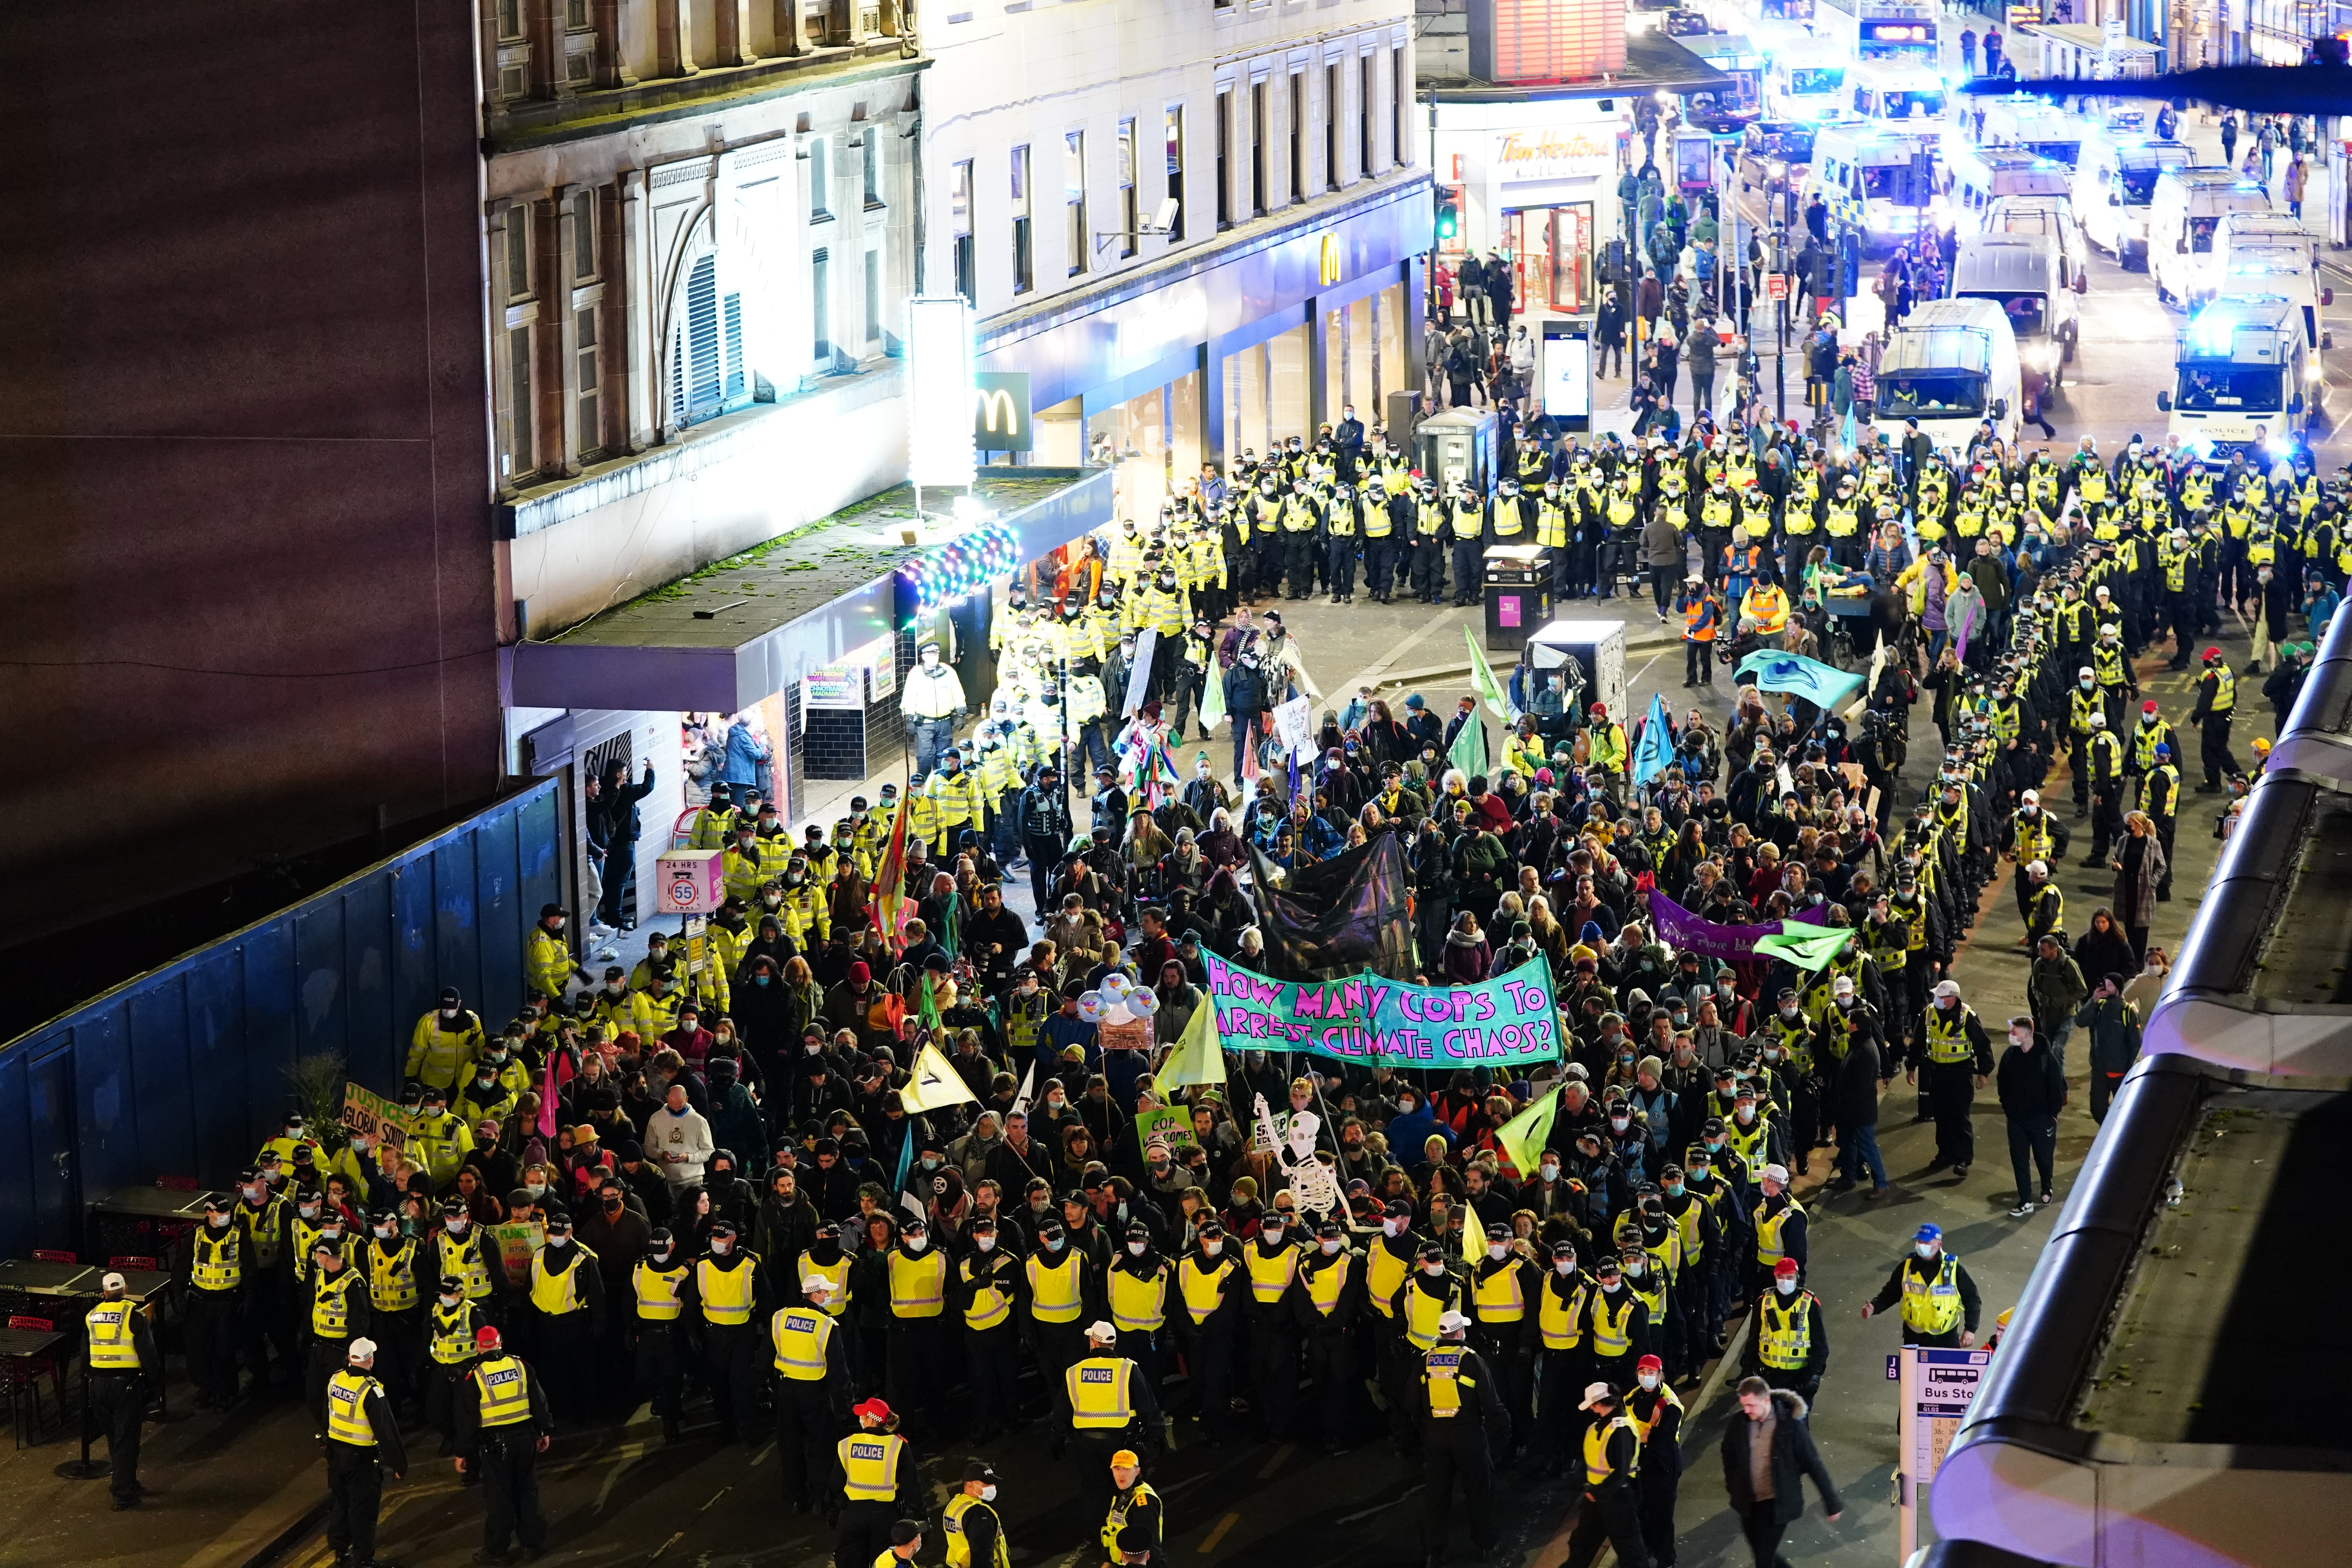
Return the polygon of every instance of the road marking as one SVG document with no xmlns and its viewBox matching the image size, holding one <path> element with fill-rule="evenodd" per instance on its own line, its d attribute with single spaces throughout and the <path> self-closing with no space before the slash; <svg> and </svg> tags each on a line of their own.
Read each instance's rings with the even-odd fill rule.
<svg viewBox="0 0 2352 1568">
<path fill-rule="evenodd" d="M 754 1468 L 764 1462 L 774 1450 L 776 1444 L 772 1440 L 746 1460 L 746 1468 Z"/>
<path fill-rule="evenodd" d="M 1402 1492 L 1370 1507 L 1339 1518 L 1333 1522 L 1339 1524 L 1347 1524 L 1369 1518 L 1399 1505 L 1422 1489 L 1420 1483 L 1407 1488 Z"/>
<path fill-rule="evenodd" d="M 1279 1471 L 1295 1452 L 1296 1445 L 1292 1443 L 1285 1443 L 1275 1450 L 1265 1465 L 1257 1472 L 1256 1479 L 1260 1481 L 1269 1480 Z"/>
<path fill-rule="evenodd" d="M 1351 695 L 1357 687 L 1376 686 L 1378 677 L 1397 663 L 1402 655 L 1454 620 L 1452 606 L 1444 606 L 1418 630 L 1407 637 L 1381 658 L 1338 689 Z"/>
<path fill-rule="evenodd" d="M 1238 1522 L 1241 1516 L 1236 1512 L 1224 1515 L 1202 1540 L 1195 1551 L 1201 1554 L 1211 1553 L 1233 1526 Z"/>
<path fill-rule="evenodd" d="M 723 1487 L 709 1500 L 702 1506 L 701 1511 L 707 1511 L 719 1500 L 732 1487 Z"/>
<path fill-rule="evenodd" d="M 647 1561 L 657 1560 L 673 1545 L 682 1539 L 684 1531 L 674 1532 L 652 1555 Z"/>
</svg>

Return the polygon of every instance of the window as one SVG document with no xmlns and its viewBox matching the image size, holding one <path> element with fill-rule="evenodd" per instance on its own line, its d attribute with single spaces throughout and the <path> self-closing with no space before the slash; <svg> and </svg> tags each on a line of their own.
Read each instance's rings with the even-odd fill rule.
<svg viewBox="0 0 2352 1568">
<path fill-rule="evenodd" d="M 587 280 L 598 276 L 596 221 L 597 217 L 597 195 L 593 189 L 575 192 L 572 200 L 573 249 L 573 274 L 575 280 Z"/>
<path fill-rule="evenodd" d="M 877 247 L 865 251 L 864 297 L 865 341 L 869 346 L 880 342 L 883 336 L 882 314 L 883 285 L 882 251 Z"/>
<path fill-rule="evenodd" d="M 504 40 L 520 37 L 522 32 L 521 0 L 498 0 L 497 12 L 499 37 Z"/>
<path fill-rule="evenodd" d="M 881 132 L 870 128 L 864 140 L 864 150 L 861 161 L 864 205 L 868 210 L 880 207 L 883 204 L 881 190 L 881 164 L 883 151 Z"/>
<path fill-rule="evenodd" d="M 969 302 L 976 302 L 975 267 L 971 203 L 974 163 L 968 160 L 952 164 L 951 174 L 950 212 L 955 289 Z"/>
<path fill-rule="evenodd" d="M 1404 72 L 1405 50 L 1391 47 L 1390 54 L 1391 68 L 1390 114 L 1390 143 L 1391 166 L 1402 166 L 1410 161 L 1403 118 L 1405 106 L 1410 100 Z"/>
<path fill-rule="evenodd" d="M 600 366 L 596 310 L 593 307 L 575 311 L 575 362 L 577 390 L 577 447 L 583 455 L 598 451 L 603 446 L 599 414 Z"/>
<path fill-rule="evenodd" d="M 1370 178 L 1375 168 L 1374 133 L 1373 128 L 1374 71 L 1372 57 L 1367 53 L 1359 58 L 1359 153 L 1358 177 Z"/>
<path fill-rule="evenodd" d="M 811 140 L 808 145 L 810 188 L 810 206 L 813 223 L 831 218 L 830 197 L 829 142 L 821 136 Z"/>
<path fill-rule="evenodd" d="M 1085 138 L 1083 132 L 1066 132 L 1065 180 L 1067 239 L 1067 275 L 1075 277 L 1087 270 L 1090 238 L 1087 228 L 1086 192 Z"/>
<path fill-rule="evenodd" d="M 1288 77 L 1288 197 L 1293 202 L 1304 201 L 1307 186 L 1305 163 L 1307 99 L 1305 73 L 1292 71 Z"/>
<path fill-rule="evenodd" d="M 1261 79 L 1253 81 L 1251 89 L 1251 128 L 1250 145 L 1251 165 L 1251 216 L 1263 216 L 1266 210 L 1266 82 Z"/>
<path fill-rule="evenodd" d="M 812 298 L 814 357 L 820 361 L 829 361 L 833 352 L 830 331 L 831 313 L 829 249 L 820 247 L 812 253 Z"/>
<path fill-rule="evenodd" d="M 1215 148 L 1216 222 L 1220 229 L 1229 227 L 1232 222 L 1232 188 L 1230 164 L 1234 107 L 1232 92 L 1224 91 L 1216 94 L 1214 117 Z"/>
<path fill-rule="evenodd" d="M 565 25 L 568 29 L 584 29 L 590 25 L 587 0 L 566 0 L 565 12 Z"/>
<path fill-rule="evenodd" d="M 535 470 L 532 417 L 531 329 L 527 325 L 508 332 L 509 363 L 509 393 L 506 472 L 510 476 L 528 475 Z"/>
<path fill-rule="evenodd" d="M 530 263 L 530 204 L 517 204 L 508 209 L 505 224 L 505 233 L 508 300 L 512 300 L 530 297 L 533 293 Z"/>
<path fill-rule="evenodd" d="M 1031 291 L 1034 286 L 1030 192 L 1031 181 L 1031 147 L 1024 145 L 1011 150 L 1011 180 L 1013 255 L 1013 293 L 1020 294 Z"/>
<path fill-rule="evenodd" d="M 1123 233 L 1119 252 L 1120 258 L 1132 258 L 1138 252 L 1139 222 L 1136 184 L 1136 120 L 1127 119 L 1119 121 L 1117 148 L 1118 166 L 1116 173 L 1119 189 L 1120 222 Z"/>
<path fill-rule="evenodd" d="M 672 413 L 674 424 L 682 426 L 714 417 L 747 402 L 750 380 L 744 362 L 742 310 L 740 293 L 719 293 L 716 258 L 705 254 L 691 268 L 672 341 Z"/>
<path fill-rule="evenodd" d="M 1183 109 L 1172 107 L 1167 110 L 1165 125 L 1166 195 L 1178 200 L 1175 218 L 1166 237 L 1171 244 L 1181 243 L 1184 237 L 1186 208 L 1183 175 L 1184 164 Z M 1221 191 L 1219 206 L 1222 218 L 1223 204 Z M 1221 163 L 1219 174 L 1222 181 L 1223 170 Z"/>
<path fill-rule="evenodd" d="M 1339 65 L 1336 62 L 1327 62 L 1325 69 L 1325 100 L 1323 110 L 1325 183 L 1328 189 L 1337 191 L 1341 184 L 1339 131 L 1342 104 Z"/>
</svg>

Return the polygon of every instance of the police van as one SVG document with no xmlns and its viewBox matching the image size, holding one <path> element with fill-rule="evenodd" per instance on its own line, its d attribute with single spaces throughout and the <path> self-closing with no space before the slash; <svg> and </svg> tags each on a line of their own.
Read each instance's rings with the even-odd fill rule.
<svg viewBox="0 0 2352 1568">
<path fill-rule="evenodd" d="M 1847 67 L 1844 56 L 1826 41 L 1808 37 L 1769 45 L 1771 58 L 1764 90 L 1766 116 L 1778 120 L 1818 121 L 1838 116 L 1843 103 Z"/>
<path fill-rule="evenodd" d="M 2178 142 L 2102 131 L 2084 143 L 2069 194 L 2076 221 L 2091 242 L 2116 256 L 2119 264 L 2128 268 L 2136 258 L 2145 267 L 2148 255 L 2149 220 L 2158 177 L 2166 170 L 2187 167 L 2194 162 L 2190 149 Z"/>
<path fill-rule="evenodd" d="M 2021 150 L 1947 144 L 1945 154 L 1948 183 L 1942 226 L 1964 235 L 1981 231 L 1988 208 L 1999 198 L 2006 196 L 2046 195 L 2065 196 L 2070 173 L 2055 162 Z"/>
<path fill-rule="evenodd" d="M 1898 430 L 1911 418 L 1937 446 L 1964 450 L 1982 421 L 1990 421 L 1998 437 L 2013 446 L 2021 419 L 2021 381 L 2017 344 L 2004 307 L 1990 299 L 1934 300 L 1916 308 L 1891 336 L 1882 354 L 1877 375 L 1876 419 L 1882 427 Z"/>
<path fill-rule="evenodd" d="M 1847 74 L 1849 109 L 1862 118 L 1898 123 L 1939 121 L 1948 101 L 1945 80 L 1930 67 L 1913 63 L 1866 60 L 1855 65 Z"/>
<path fill-rule="evenodd" d="M 2071 278 L 2055 237 L 2037 233 L 1991 233 L 1962 238 L 1951 271 L 1955 299 L 1989 300 L 2001 310 L 2010 325 L 2019 358 L 2047 377 L 2053 391 L 2062 387 L 2064 364 L 2073 358 L 2079 327 L 2078 299 L 2081 279 Z"/>
<path fill-rule="evenodd" d="M 2215 231 L 2224 216 L 2241 213 L 2266 213 L 2272 210 L 2269 195 L 2262 183 L 2224 167 L 2186 166 L 2164 170 L 2157 179 L 2149 215 L 2148 250 L 2151 274 L 2159 300 L 2182 303 L 2192 300 L 2203 280 L 2201 273 L 2213 247 Z"/>
<path fill-rule="evenodd" d="M 2090 121 L 2063 110 L 2037 96 L 2021 94 L 1999 100 L 1983 109 L 1979 142 L 1984 146 L 2019 149 L 2063 165 L 2070 171 L 2077 167 L 2083 145 L 2099 133 Z"/>
<path fill-rule="evenodd" d="M 2224 219 L 2222 237 L 2216 239 L 2217 268 L 2210 279 L 2213 299 L 2273 294 L 2284 297 L 2295 307 L 2304 326 L 2306 350 L 2332 348 L 2332 336 L 2322 330 L 2320 310 L 2333 304 L 2333 289 L 2320 285 L 2315 243 L 2308 234 L 2230 236 L 2228 230 L 2235 219 Z"/>
<path fill-rule="evenodd" d="M 1824 127 L 1814 139 L 1811 162 L 1807 168 L 1800 195 L 1801 206 L 1821 196 L 1834 222 L 1859 230 L 1865 248 L 1883 247 L 1932 230 L 1932 160 L 1938 135 L 1935 130 L 1911 130 L 1869 122 L 1846 122 Z"/>
<path fill-rule="evenodd" d="M 2262 468 L 2288 456 L 2301 441 L 2301 433 L 2319 418 L 2326 387 L 2315 358 L 2307 353 L 2300 310 L 2288 297 L 2268 294 L 2220 299 L 2190 318 L 2177 335 L 2176 387 L 2158 394 L 2157 406 L 2170 416 L 2168 432 L 2208 465 L 2224 465 L 2240 450 Z"/>
<path fill-rule="evenodd" d="M 2087 289 L 2088 257 L 2086 245 L 2065 198 L 2046 195 L 1998 197 L 1984 214 L 1983 233 L 2046 236 L 2054 241 L 2064 266 L 2063 277 L 2078 293 Z"/>
<path fill-rule="evenodd" d="M 2226 292 L 2278 292 L 2294 296 L 2299 290 L 2289 288 L 2228 288 L 2230 276 L 2246 267 L 2250 253 L 2263 252 L 2263 264 L 2254 270 L 2260 274 L 2273 274 L 2279 251 L 2292 252 L 2300 265 L 2297 270 L 2311 273 L 2315 284 L 2317 263 L 2315 238 L 2290 214 L 2264 211 L 2226 214 L 2215 226 L 2211 248 L 2200 267 L 2191 269 L 2198 281 L 2191 300 L 2202 301 Z"/>
</svg>

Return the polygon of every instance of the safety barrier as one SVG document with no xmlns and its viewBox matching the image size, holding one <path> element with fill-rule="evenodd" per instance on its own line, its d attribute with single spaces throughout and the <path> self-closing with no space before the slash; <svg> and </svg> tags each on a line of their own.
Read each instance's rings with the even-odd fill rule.
<svg viewBox="0 0 2352 1568">
<path fill-rule="evenodd" d="M 339 1051 L 352 1079 L 386 1092 L 398 1089 L 410 1031 L 445 986 L 456 986 L 494 1030 L 522 1003 L 524 943 L 543 903 L 560 899 L 557 787 L 548 780 L 266 919 L 137 977 L 0 1046 L 0 1257 L 26 1257 L 34 1247 L 78 1248 L 87 1205 L 110 1193 L 176 1176 L 223 1188 L 276 1130 L 289 1095 L 285 1071 L 299 1058 Z"/>
</svg>

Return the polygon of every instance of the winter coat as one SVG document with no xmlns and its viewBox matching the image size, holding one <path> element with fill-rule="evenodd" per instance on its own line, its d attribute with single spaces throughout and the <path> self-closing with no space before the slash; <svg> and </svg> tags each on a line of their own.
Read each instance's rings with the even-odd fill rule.
<svg viewBox="0 0 2352 1568">
<path fill-rule="evenodd" d="M 1826 1513 L 1834 1514 L 1843 1511 L 1832 1479 L 1802 1419 L 1809 1409 L 1805 1399 L 1791 1391 L 1777 1389 L 1770 1394 L 1776 1418 L 1772 1437 L 1770 1463 L 1774 1494 L 1771 1503 L 1775 1522 L 1790 1524 L 1803 1514 L 1801 1479 L 1811 1476 Z M 1755 1424 L 1738 1411 L 1727 1425 L 1720 1446 L 1729 1501 L 1742 1515 L 1754 1505 L 1749 1471 L 1748 1439 Z"/>
<path fill-rule="evenodd" d="M 764 783 L 764 769 L 772 758 L 772 745 L 746 722 L 740 720 L 730 726 L 727 736 L 725 756 L 719 781 L 732 786 Z"/>
<path fill-rule="evenodd" d="M 1866 1038 L 1853 1039 L 1841 1060 L 1833 1087 L 1833 1122 L 1841 1131 L 1876 1126 L 1881 1069 L 1878 1047 Z"/>
<path fill-rule="evenodd" d="M 2152 833 L 2137 840 L 2127 837 L 2116 847 L 2116 858 L 2119 867 L 2116 876 L 2114 907 L 2117 918 L 2126 927 L 2147 927 L 2152 924 L 2157 902 L 2157 889 L 2163 879 L 2166 864 L 2160 842 Z M 2142 847 L 2142 856 L 2137 870 L 2133 868 L 2129 853 L 2135 843 Z"/>
<path fill-rule="evenodd" d="M 2088 994 L 2084 976 L 2073 959 L 2062 952 L 2054 961 L 2035 957 L 2028 987 L 2031 1007 L 2037 1019 L 2051 1020 L 2070 1015 Z"/>
<path fill-rule="evenodd" d="M 2140 1024 L 2133 1009 L 2118 996 L 2095 997 L 2085 1002 L 2074 1016 L 2077 1026 L 2086 1030 L 2089 1037 L 2089 1068 L 2092 1073 L 2116 1077 L 2128 1070 L 2140 1053 L 2142 1041 Z"/>
<path fill-rule="evenodd" d="M 2118 924 L 2105 934 L 2090 927 L 2074 942 L 2073 956 L 2087 984 L 2095 986 L 2112 973 L 2126 982 L 2138 973 L 2140 966 Z"/>
<path fill-rule="evenodd" d="M 2038 1038 L 2032 1049 L 2012 1045 L 2003 1051 L 1996 1069 L 1996 1089 L 2004 1115 L 2011 1120 L 2036 1122 L 2054 1119 L 2064 1101 L 2067 1090 L 2063 1072 L 2054 1054 Z"/>
</svg>

